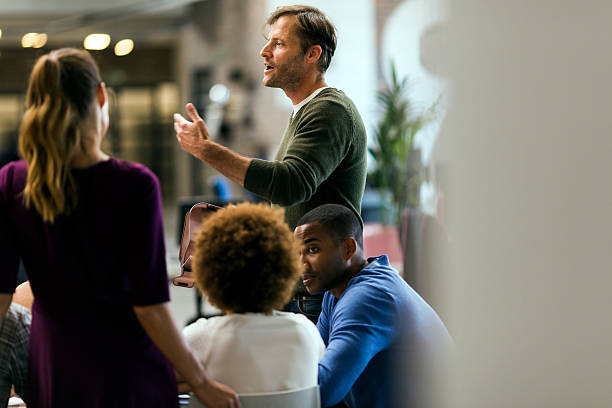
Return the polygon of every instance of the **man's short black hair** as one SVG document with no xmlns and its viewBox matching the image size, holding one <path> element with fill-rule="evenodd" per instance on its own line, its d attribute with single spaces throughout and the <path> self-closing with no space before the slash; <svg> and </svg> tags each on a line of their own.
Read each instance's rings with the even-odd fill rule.
<svg viewBox="0 0 612 408">
<path fill-rule="evenodd" d="M 315 208 L 301 217 L 297 224 L 297 226 L 313 223 L 319 223 L 334 237 L 341 241 L 351 237 L 355 239 L 360 249 L 363 248 L 362 229 L 361 223 L 359 219 L 353 211 L 344 206 L 336 204 L 326 204 Z"/>
</svg>

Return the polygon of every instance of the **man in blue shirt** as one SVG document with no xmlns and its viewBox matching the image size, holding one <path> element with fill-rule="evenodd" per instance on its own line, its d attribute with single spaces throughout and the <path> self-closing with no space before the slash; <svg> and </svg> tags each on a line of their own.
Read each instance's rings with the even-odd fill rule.
<svg viewBox="0 0 612 408">
<path fill-rule="evenodd" d="M 317 326 L 326 346 L 326 351 L 318 367 L 322 406 L 327 407 L 342 403 L 351 408 L 366 407 L 422 406 L 427 396 L 421 392 L 426 384 L 425 378 L 444 366 L 451 341 L 448 332 L 435 312 L 399 275 L 397 271 L 390 266 L 386 255 L 365 259 L 362 247 L 362 227 L 354 213 L 342 205 L 328 204 L 316 208 L 305 214 L 298 222 L 294 235 L 301 245 L 301 261 L 304 265 L 303 282 L 310 294 L 324 293 L 323 307 Z"/>
</svg>

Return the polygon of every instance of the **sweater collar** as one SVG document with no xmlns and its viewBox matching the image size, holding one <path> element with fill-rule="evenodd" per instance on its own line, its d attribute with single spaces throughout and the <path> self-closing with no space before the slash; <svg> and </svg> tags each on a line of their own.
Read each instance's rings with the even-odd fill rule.
<svg viewBox="0 0 612 408">
<path fill-rule="evenodd" d="M 314 91 L 307 97 L 296 105 L 293 105 L 293 116 L 294 116 L 298 113 L 300 109 L 315 97 L 323 90 L 327 88 L 329 88 L 329 86 L 325 86 L 319 88 Z"/>
</svg>

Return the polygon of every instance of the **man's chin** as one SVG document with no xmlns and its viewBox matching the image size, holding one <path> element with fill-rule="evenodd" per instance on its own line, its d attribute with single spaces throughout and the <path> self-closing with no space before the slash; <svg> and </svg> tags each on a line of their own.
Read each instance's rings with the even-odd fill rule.
<svg viewBox="0 0 612 408">
<path fill-rule="evenodd" d="M 265 75 L 262 80 L 262 84 L 267 87 L 274 88 L 280 88 L 280 86 L 276 83 L 275 82 L 273 78 L 267 78 Z"/>
<path fill-rule="evenodd" d="M 317 287 L 310 285 L 309 286 L 305 286 L 305 287 L 307 291 L 310 295 L 317 295 L 323 293 L 324 291 Z"/>
</svg>

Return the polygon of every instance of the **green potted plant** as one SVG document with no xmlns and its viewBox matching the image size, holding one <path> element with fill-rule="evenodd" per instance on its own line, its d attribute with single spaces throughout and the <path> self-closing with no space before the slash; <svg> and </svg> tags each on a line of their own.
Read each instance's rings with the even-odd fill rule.
<svg viewBox="0 0 612 408">
<path fill-rule="evenodd" d="M 369 174 L 369 185 L 378 190 L 381 196 L 381 220 L 383 224 L 400 227 L 402 213 L 405 208 L 419 208 L 419 191 L 425 172 L 420 159 L 420 151 L 414 149 L 413 144 L 415 136 L 426 124 L 435 119 L 438 103 L 437 101 L 430 107 L 423 112 L 416 112 L 407 96 L 408 81 L 406 77 L 399 79 L 393 61 L 391 61 L 391 81 L 377 93 L 377 98 L 382 110 L 382 115 L 376 126 L 374 134 L 375 145 L 368 149 L 375 161 L 374 167 Z M 386 205 L 390 200 L 391 208 Z"/>
<path fill-rule="evenodd" d="M 416 134 L 427 124 L 436 118 L 439 100 L 423 111 L 417 113 L 408 97 L 408 78 L 398 78 L 395 66 L 391 61 L 391 75 L 390 82 L 378 92 L 377 98 L 382 110 L 382 114 L 374 133 L 375 144 L 368 150 L 376 161 L 368 177 L 370 186 L 378 190 L 380 198 L 381 222 L 389 228 L 395 228 L 403 256 L 402 274 L 405 280 L 413 286 L 417 288 L 417 279 L 421 238 L 420 229 L 424 215 L 420 209 L 420 189 L 426 175 L 426 168 L 422 165 L 420 152 L 413 145 Z M 405 213 L 405 224 L 401 224 Z"/>
</svg>

